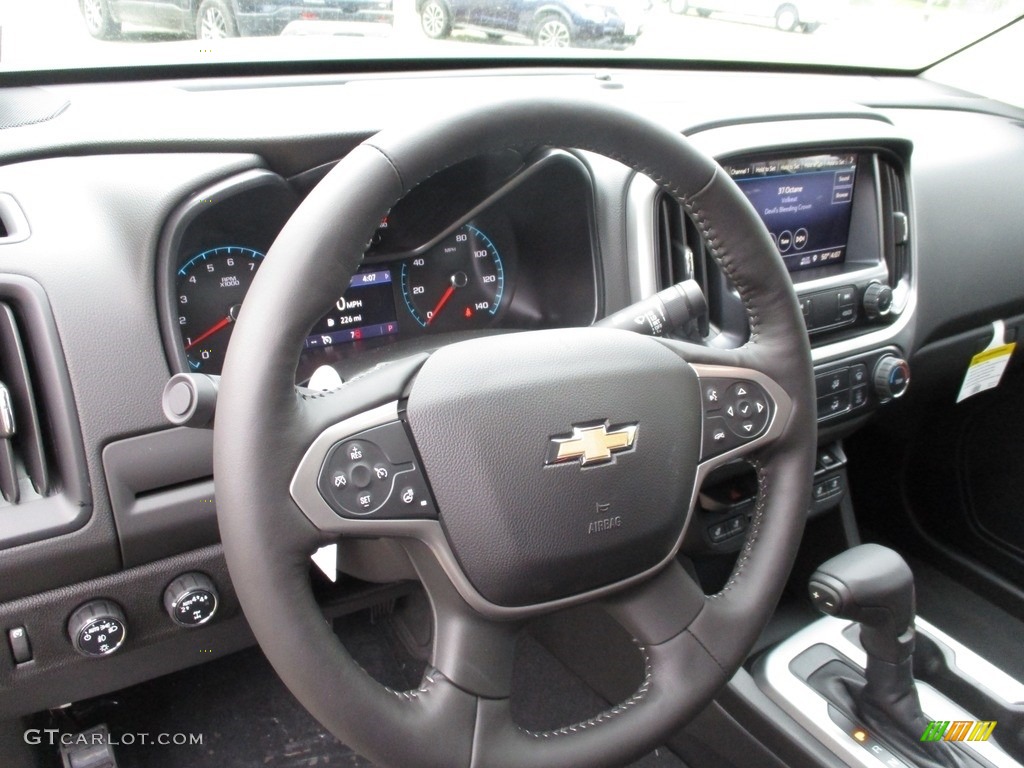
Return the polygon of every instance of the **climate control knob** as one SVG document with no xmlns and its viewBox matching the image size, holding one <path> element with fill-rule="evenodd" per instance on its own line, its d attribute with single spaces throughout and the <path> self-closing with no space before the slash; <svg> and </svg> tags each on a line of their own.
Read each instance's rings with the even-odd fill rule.
<svg viewBox="0 0 1024 768">
<path fill-rule="evenodd" d="M 874 387 L 880 401 L 885 402 L 892 399 L 898 398 L 904 394 L 910 382 L 910 371 L 908 362 L 894 355 L 886 355 L 879 360 L 874 368 L 873 381 Z"/>
<path fill-rule="evenodd" d="M 219 598 L 217 590 L 211 579 L 202 573 L 193 572 L 181 575 L 169 584 L 164 593 L 163 604 L 170 618 L 177 624 L 187 628 L 196 627 L 206 623 L 213 618 L 218 608 Z"/>
<path fill-rule="evenodd" d="M 870 284 L 865 290 L 863 301 L 863 307 L 868 318 L 875 319 L 888 315 L 892 308 L 893 296 L 893 292 L 890 287 L 880 283 L 875 282 Z"/>
<path fill-rule="evenodd" d="M 123 645 L 126 637 L 126 621 L 123 611 L 116 603 L 106 600 L 95 600 L 81 606 L 72 613 L 68 623 L 68 632 L 75 650 L 86 656 L 93 657 L 105 656 L 114 653 Z"/>
</svg>

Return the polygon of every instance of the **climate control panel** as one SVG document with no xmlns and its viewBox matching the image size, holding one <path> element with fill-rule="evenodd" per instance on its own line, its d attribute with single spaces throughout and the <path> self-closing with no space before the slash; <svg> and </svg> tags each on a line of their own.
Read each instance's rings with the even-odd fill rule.
<svg viewBox="0 0 1024 768">
<path fill-rule="evenodd" d="M 896 348 L 887 348 L 843 360 L 816 366 L 815 375 L 818 421 L 825 422 L 845 416 L 850 417 L 867 415 L 872 408 L 899 397 L 906 391 L 910 381 L 909 365 Z"/>
</svg>

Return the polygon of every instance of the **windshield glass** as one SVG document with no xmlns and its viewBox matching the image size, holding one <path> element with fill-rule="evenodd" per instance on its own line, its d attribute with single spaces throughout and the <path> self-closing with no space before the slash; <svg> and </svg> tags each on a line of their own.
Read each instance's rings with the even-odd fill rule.
<svg viewBox="0 0 1024 768">
<path fill-rule="evenodd" d="M 0 72 L 173 64 L 368 60 L 578 59 L 736 62 L 910 70 L 922 69 L 1024 14 L 1024 0 L 37 0 L 17 2 L 10 1 L 0 20 Z"/>
</svg>

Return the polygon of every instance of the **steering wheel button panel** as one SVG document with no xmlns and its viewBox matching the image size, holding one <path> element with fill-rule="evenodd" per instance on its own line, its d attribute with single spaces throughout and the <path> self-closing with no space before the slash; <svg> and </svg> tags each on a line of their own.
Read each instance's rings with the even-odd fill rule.
<svg viewBox="0 0 1024 768">
<path fill-rule="evenodd" d="M 320 493 L 334 511 L 343 517 L 408 518 L 436 518 L 436 510 L 424 482 L 403 425 L 396 421 L 360 433 L 333 445 L 322 466 L 318 482 Z"/>
<path fill-rule="evenodd" d="M 748 379 L 702 378 L 702 390 L 704 394 L 704 428 L 702 444 L 702 455 L 705 459 L 745 445 L 763 434 L 769 425 L 773 411 L 773 402 L 762 385 Z"/>
</svg>

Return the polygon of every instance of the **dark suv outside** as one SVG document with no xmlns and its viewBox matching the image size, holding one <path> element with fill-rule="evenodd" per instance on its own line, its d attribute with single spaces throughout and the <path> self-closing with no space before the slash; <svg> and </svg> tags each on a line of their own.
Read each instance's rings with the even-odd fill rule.
<svg viewBox="0 0 1024 768">
<path fill-rule="evenodd" d="M 555 47 L 592 47 L 625 48 L 635 43 L 641 31 L 641 18 L 647 4 L 642 0 L 597 3 L 586 0 L 417 0 L 416 7 L 424 33 L 431 38 L 445 38 L 456 28 L 469 28 L 481 30 L 491 36 L 518 34 L 531 38 L 537 45 Z"/>
<path fill-rule="evenodd" d="M 290 23 L 300 21 L 393 23 L 393 0 L 328 0 L 310 5 L 300 0 L 78 0 L 89 34 L 102 40 L 119 36 L 124 22 L 142 25 L 150 28 L 191 35 L 199 39 L 245 36 L 278 36 Z"/>
</svg>

